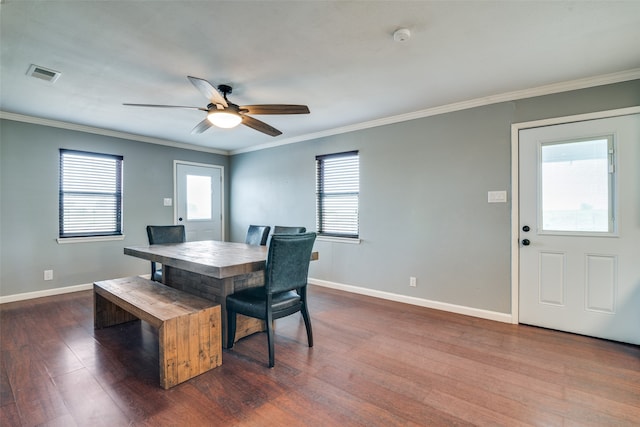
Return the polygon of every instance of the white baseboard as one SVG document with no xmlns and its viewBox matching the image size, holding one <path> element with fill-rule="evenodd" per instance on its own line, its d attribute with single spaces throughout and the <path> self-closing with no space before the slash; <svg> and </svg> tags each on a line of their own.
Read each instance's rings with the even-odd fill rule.
<svg viewBox="0 0 640 427">
<path fill-rule="evenodd" d="M 0 304 L 26 300 L 37 298 L 57 295 L 88 290 L 93 290 L 93 282 L 88 284 L 84 284 L 44 290 L 4 296 L 0 296 Z M 138 276 L 150 279 L 150 274 L 142 274 Z"/>
<path fill-rule="evenodd" d="M 508 323 L 512 323 L 512 315 L 508 313 L 503 313 L 429 300 L 386 292 L 333 282 L 310 278 L 309 283 L 315 285 L 368 296 L 439 310 L 491 320 Z M 6 296 L 0 296 L 0 304 L 69 293 L 93 289 L 92 283 L 59 288 L 18 294 Z M 140 276 L 149 278 L 149 274 Z"/>
<path fill-rule="evenodd" d="M 81 291 L 90 290 L 94 287 L 92 283 L 90 284 L 84 284 L 60 288 L 56 288 L 39 291 L 30 292 L 11 295 L 5 296 L 0 296 L 0 304 L 19 301 L 27 300 L 37 298 L 69 293 Z"/>
<path fill-rule="evenodd" d="M 452 304 L 436 301 L 396 294 L 388 292 L 380 291 L 349 285 L 342 284 L 318 279 L 309 278 L 309 283 L 315 285 L 344 291 L 393 301 L 434 309 L 490 320 L 508 323 L 512 323 L 512 315 L 508 313 L 503 313 Z"/>
</svg>

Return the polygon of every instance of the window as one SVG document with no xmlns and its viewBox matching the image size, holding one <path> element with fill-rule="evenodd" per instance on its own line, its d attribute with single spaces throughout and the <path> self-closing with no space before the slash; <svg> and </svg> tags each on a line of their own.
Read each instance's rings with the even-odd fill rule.
<svg viewBox="0 0 640 427">
<path fill-rule="evenodd" d="M 317 229 L 318 235 L 349 238 L 359 238 L 358 208 L 359 204 L 359 155 L 357 151 L 317 156 L 316 167 L 317 189 L 316 193 Z"/>
<path fill-rule="evenodd" d="M 59 238 L 66 238 L 108 236 L 117 236 L 122 235 L 122 169 L 123 157 L 111 155 L 60 149 L 59 214 Z"/>
<path fill-rule="evenodd" d="M 614 166 L 612 137 L 602 137 L 576 141 L 545 143 L 541 145 L 540 183 L 541 229 L 542 233 L 610 233 L 614 232 L 613 203 L 613 180 Z"/>
</svg>

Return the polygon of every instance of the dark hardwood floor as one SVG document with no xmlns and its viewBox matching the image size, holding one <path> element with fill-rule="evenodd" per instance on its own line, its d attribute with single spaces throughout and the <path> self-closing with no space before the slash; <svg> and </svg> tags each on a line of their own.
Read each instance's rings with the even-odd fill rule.
<svg viewBox="0 0 640 427">
<path fill-rule="evenodd" d="M 231 351 L 224 350 L 222 366 L 166 391 L 159 387 L 157 334 L 149 325 L 139 321 L 94 332 L 91 291 L 1 305 L 0 426 L 13 426 L 353 426 L 437 426 L 466 425 L 623 426 L 640 425 L 640 347 L 520 325 L 509 325 L 311 286 L 310 303 L 315 345 L 311 350 L 306 345 L 305 327 L 299 315 L 276 321 L 276 367 L 268 370 L 266 335 L 257 334 L 240 341 Z"/>
</svg>

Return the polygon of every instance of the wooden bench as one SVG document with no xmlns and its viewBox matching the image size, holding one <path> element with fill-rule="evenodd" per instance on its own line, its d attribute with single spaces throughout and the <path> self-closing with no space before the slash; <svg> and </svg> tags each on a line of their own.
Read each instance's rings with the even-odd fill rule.
<svg viewBox="0 0 640 427">
<path fill-rule="evenodd" d="M 158 330 L 160 384 L 165 390 L 216 367 L 222 364 L 222 351 L 220 305 L 210 301 L 138 276 L 94 282 L 94 328 L 98 329 L 138 319 L 144 320 Z"/>
</svg>

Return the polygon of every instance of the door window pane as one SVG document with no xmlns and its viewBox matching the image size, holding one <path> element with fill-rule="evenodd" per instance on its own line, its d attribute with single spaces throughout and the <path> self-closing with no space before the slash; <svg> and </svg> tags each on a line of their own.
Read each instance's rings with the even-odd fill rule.
<svg viewBox="0 0 640 427">
<path fill-rule="evenodd" d="M 187 175 L 186 178 L 187 220 L 210 220 L 212 216 L 212 209 L 211 211 L 212 201 L 211 197 L 212 189 L 211 176 L 191 175 Z"/>
<path fill-rule="evenodd" d="M 607 233 L 612 232 L 612 183 L 610 170 L 613 173 L 612 146 L 611 138 L 599 138 L 580 141 L 541 144 L 541 163 L 540 167 L 541 185 L 541 207 L 542 231 L 567 232 Z"/>
</svg>

